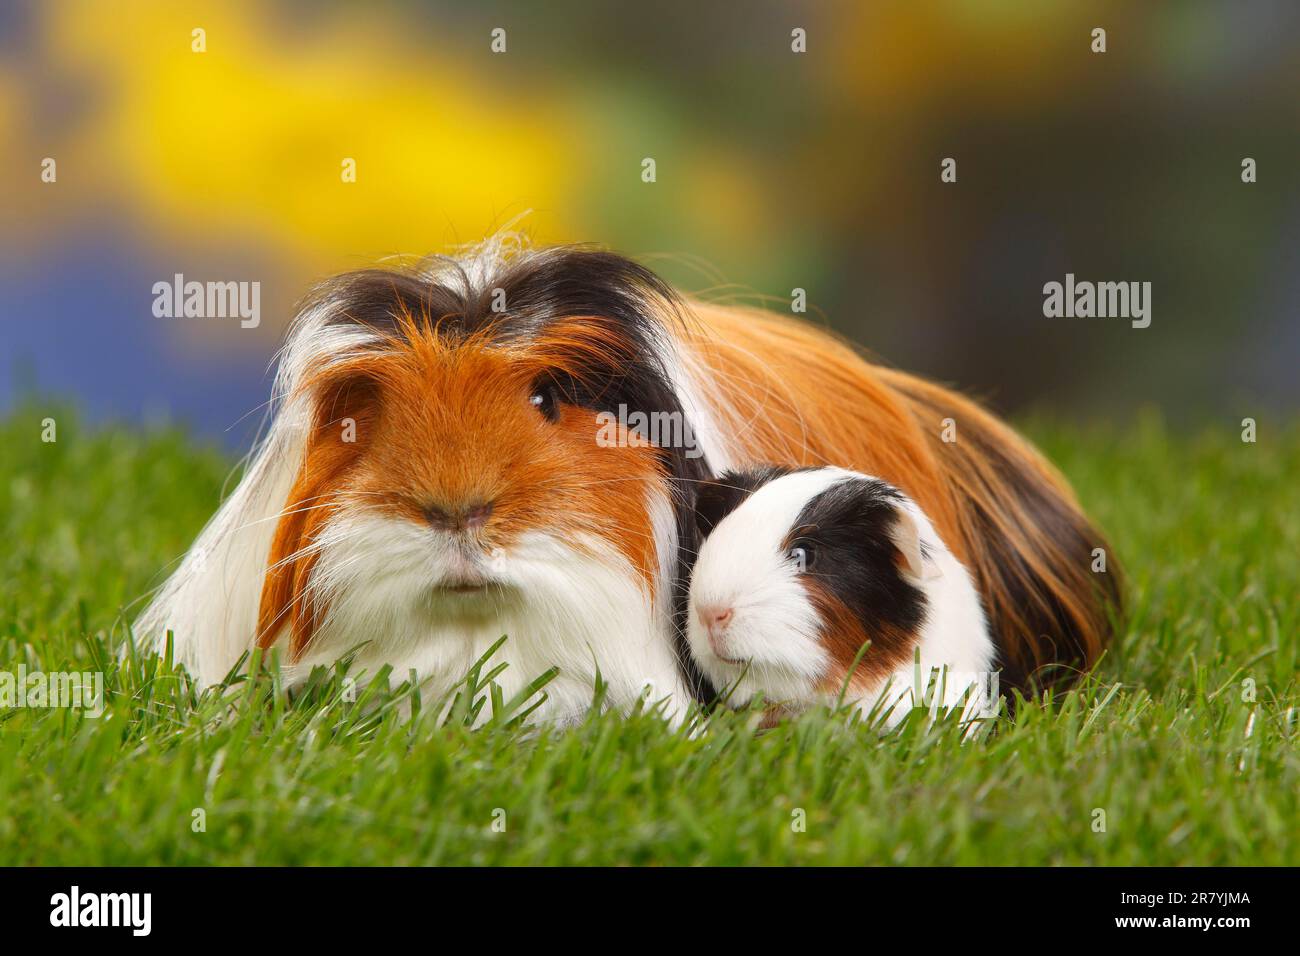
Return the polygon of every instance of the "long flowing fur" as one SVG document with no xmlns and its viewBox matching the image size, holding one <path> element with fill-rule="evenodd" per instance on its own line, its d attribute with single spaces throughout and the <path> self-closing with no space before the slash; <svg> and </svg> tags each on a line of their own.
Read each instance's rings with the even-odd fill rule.
<svg viewBox="0 0 1300 956">
<path fill-rule="evenodd" d="M 630 702 L 648 682 L 677 701 L 709 694 L 682 648 L 683 574 L 693 543 L 688 509 L 692 482 L 749 463 L 831 464 L 879 475 L 913 496 L 974 575 L 999 644 L 1005 682 L 1024 687 L 1051 668 L 1086 668 L 1107 642 L 1107 603 L 1119 601 L 1116 577 L 1089 572 L 1091 551 L 1106 544 L 1082 514 L 1063 480 L 1024 440 L 972 402 L 946 389 L 872 363 L 821 330 L 767 313 L 684 301 L 650 272 L 615 255 L 578 248 L 530 249 L 506 235 L 456 258 L 436 257 L 409 268 L 367 271 L 330 281 L 305 301 L 280 355 L 269 432 L 250 457 L 244 476 L 134 627 L 157 647 L 173 631 L 179 657 L 203 683 L 217 682 L 248 648 L 280 644 L 299 666 L 328 661 L 359 639 L 369 643 L 364 663 L 458 680 L 477 648 L 512 627 L 515 678 L 559 662 L 575 679 L 559 690 L 548 715 L 559 719 L 579 709 L 595 668 Z M 516 507 L 512 582 L 527 598 L 504 603 L 475 626 L 402 611 L 404 597 L 445 571 L 437 541 L 402 509 L 412 486 L 447 495 L 506 481 L 484 438 L 495 426 L 487 405 L 519 367 L 555 375 L 565 402 L 586 412 L 626 403 L 683 415 L 702 455 L 631 445 L 617 454 L 575 451 L 554 476 L 515 474 L 553 508 Z M 370 433 L 399 410 L 448 449 L 388 441 L 345 448 L 330 443 L 345 414 Z M 360 493 L 355 474 L 381 464 L 405 487 Z M 474 378 L 500 354 L 510 357 L 499 387 Z M 945 417 L 958 423 L 955 444 L 939 439 Z M 583 419 L 566 404 L 570 436 Z M 498 289 L 505 291 L 505 313 L 493 308 Z M 516 421 L 504 405 L 498 421 Z M 456 410 L 440 408 L 454 394 Z"/>
</svg>

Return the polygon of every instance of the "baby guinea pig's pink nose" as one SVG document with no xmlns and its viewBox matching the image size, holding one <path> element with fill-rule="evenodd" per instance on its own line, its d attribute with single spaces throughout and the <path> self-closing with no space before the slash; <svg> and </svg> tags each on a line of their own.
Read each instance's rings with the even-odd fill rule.
<svg viewBox="0 0 1300 956">
<path fill-rule="evenodd" d="M 726 626 L 733 614 L 733 608 L 703 605 L 697 608 L 697 613 L 703 626 L 709 631 L 720 630 Z"/>
<path fill-rule="evenodd" d="M 721 656 L 725 656 L 723 633 L 733 616 L 733 609 L 728 606 L 699 605 L 696 610 L 701 623 L 708 633 L 710 643 L 715 651 Z"/>
</svg>

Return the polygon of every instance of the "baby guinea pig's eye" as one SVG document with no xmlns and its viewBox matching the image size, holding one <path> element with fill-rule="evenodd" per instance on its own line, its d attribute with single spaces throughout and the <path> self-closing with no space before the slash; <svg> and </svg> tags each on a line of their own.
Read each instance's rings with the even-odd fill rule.
<svg viewBox="0 0 1300 956">
<path fill-rule="evenodd" d="M 528 402 L 550 422 L 558 421 L 558 406 L 554 386 L 544 381 L 539 381 L 534 386 Z"/>
<path fill-rule="evenodd" d="M 812 543 L 804 538 L 795 542 L 786 554 L 789 559 L 800 573 L 813 569 L 816 557 L 816 551 Z"/>
</svg>

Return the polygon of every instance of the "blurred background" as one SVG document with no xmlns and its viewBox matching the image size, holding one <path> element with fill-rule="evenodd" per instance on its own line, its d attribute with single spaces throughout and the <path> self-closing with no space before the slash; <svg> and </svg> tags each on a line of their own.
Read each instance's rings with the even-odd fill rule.
<svg viewBox="0 0 1300 956">
<path fill-rule="evenodd" d="M 73 398 L 94 420 L 179 421 L 232 450 L 247 444 L 269 390 L 268 365 L 296 301 L 316 279 L 391 255 L 445 251 L 515 220 L 538 241 L 592 241 L 642 259 L 683 288 L 788 308 L 792 288 L 806 288 L 812 315 L 891 362 L 964 387 L 1007 413 L 1044 409 L 1067 418 L 1124 420 L 1153 405 L 1175 424 L 1295 412 L 1300 383 L 1300 5 L 1289 0 L 1143 2 L 664 2 L 307 3 L 285 0 L 0 3 L 0 410 L 33 393 Z M 1138 331 L 1123 319 L 1044 318 L 1042 285 L 1070 272 L 1083 280 L 1152 282 L 1152 326 Z M 242 329 L 237 319 L 155 318 L 152 287 L 179 272 L 188 280 L 261 282 L 261 326 Z M 1242 158 L 1257 160 L 1258 183 L 1241 182 Z M 940 182 L 943 158 L 957 159 L 957 183 Z M 1092 28 L 1106 28 L 1107 53 L 1092 53 Z M 792 29 L 806 29 L 807 53 L 792 53 Z M 656 160 L 656 183 L 642 182 L 643 158 Z M 342 182 L 343 159 L 356 160 L 356 183 Z M 505 29 L 506 53 L 492 52 L 493 29 Z M 56 160 L 56 182 L 42 182 L 44 159 Z M 195 28 L 204 30 L 206 52 L 192 52 Z"/>
</svg>

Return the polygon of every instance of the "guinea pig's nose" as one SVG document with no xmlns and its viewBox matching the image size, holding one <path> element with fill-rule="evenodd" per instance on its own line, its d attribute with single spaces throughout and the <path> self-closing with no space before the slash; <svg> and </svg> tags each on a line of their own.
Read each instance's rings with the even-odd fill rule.
<svg viewBox="0 0 1300 956">
<path fill-rule="evenodd" d="M 726 627 L 733 615 L 732 607 L 708 606 L 701 605 L 697 609 L 697 613 L 703 626 L 712 636 L 716 636 Z"/>
<path fill-rule="evenodd" d="M 426 519 L 430 525 L 440 530 L 456 532 L 480 529 L 486 524 L 493 511 L 494 506 L 493 502 L 473 502 L 447 508 L 431 505 L 425 507 L 424 512 Z"/>
</svg>

